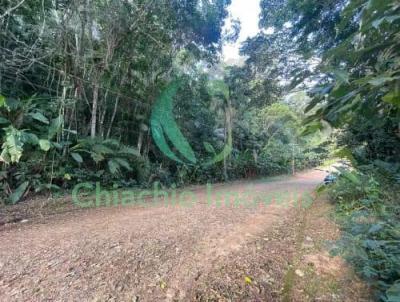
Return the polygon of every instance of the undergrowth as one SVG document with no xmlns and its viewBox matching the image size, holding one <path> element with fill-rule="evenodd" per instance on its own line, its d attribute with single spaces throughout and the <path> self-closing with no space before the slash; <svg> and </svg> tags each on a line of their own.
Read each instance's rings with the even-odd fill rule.
<svg viewBox="0 0 400 302">
<path fill-rule="evenodd" d="M 341 254 L 352 265 L 360 276 L 369 283 L 373 290 L 376 290 L 377 300 L 388 302 L 400 302 L 400 208 L 398 203 L 399 189 L 396 185 L 387 183 L 376 173 L 363 173 L 359 171 L 344 172 L 336 183 L 328 187 L 328 194 L 332 202 L 336 203 L 336 218 L 342 228 L 343 234 L 336 247 L 333 251 L 334 254 Z"/>
</svg>

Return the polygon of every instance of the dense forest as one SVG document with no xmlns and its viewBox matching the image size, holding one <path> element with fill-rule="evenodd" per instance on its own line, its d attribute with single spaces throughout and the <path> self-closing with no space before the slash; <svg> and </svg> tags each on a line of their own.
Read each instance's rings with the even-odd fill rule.
<svg viewBox="0 0 400 302">
<path fill-rule="evenodd" d="M 242 52 L 250 57 L 243 67 L 226 66 L 218 59 L 222 42 L 237 37 L 237 27 L 228 32 L 222 32 L 222 25 L 227 15 L 226 8 L 230 1 L 168 1 L 162 2 L 106 1 L 102 2 L 80 1 L 29 1 L 17 9 L 5 12 L 2 19 L 1 46 L 2 62 L 1 66 L 2 160 L 2 196 L 14 203 L 28 192 L 66 189 L 78 182 L 101 180 L 104 184 L 122 186 L 150 186 L 155 180 L 167 185 L 223 180 L 292 171 L 293 161 L 298 169 L 319 164 L 325 150 L 321 143 L 326 142 L 326 134 L 310 137 L 301 137 L 301 125 L 304 114 L 296 102 L 284 102 L 286 87 L 280 82 L 282 62 L 273 62 L 275 53 L 281 53 L 281 41 L 272 41 L 274 49 L 260 49 L 260 39 L 273 38 L 260 36 L 248 42 Z M 203 162 L 178 164 L 160 152 L 152 138 L 150 117 L 163 90 L 179 77 L 181 84 L 175 97 L 174 116 L 194 152 Z M 206 160 L 223 151 L 229 136 L 233 140 L 229 156 L 213 165 L 203 165 Z M 308 100 L 304 93 L 299 98 L 305 106 Z M 167 108 L 160 106 L 161 115 L 166 114 Z M 172 128 L 173 119 L 165 128 Z"/>
<path fill-rule="evenodd" d="M 100 182 L 105 186 L 150 188 L 155 182 L 167 187 L 292 173 L 321 165 L 328 159 L 345 158 L 353 168 L 326 190 L 337 207 L 337 214 L 345 234 L 336 251 L 344 253 L 362 277 L 371 282 L 382 301 L 397 301 L 400 296 L 400 255 L 399 251 L 400 213 L 398 202 L 400 178 L 400 3 L 396 0 L 262 0 L 258 34 L 246 40 L 241 47 L 242 62 L 230 65 L 221 58 L 222 44 L 238 40 L 241 23 L 231 19 L 232 28 L 225 28 L 230 0 L 97 0 L 0 0 L 0 141 L 1 145 L 0 196 L 3 204 L 15 204 L 32 196 L 67 192 L 80 182 Z"/>
</svg>

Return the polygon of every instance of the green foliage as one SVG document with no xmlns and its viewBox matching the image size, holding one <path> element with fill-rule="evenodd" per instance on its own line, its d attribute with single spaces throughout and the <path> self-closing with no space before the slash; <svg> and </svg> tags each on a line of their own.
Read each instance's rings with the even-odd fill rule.
<svg viewBox="0 0 400 302">
<path fill-rule="evenodd" d="M 15 203 L 31 192 L 38 192 L 67 188 L 79 181 L 92 181 L 103 177 L 106 184 L 118 178 L 122 170 L 133 172 L 130 161 L 134 160 L 140 156 L 139 152 L 135 149 L 124 145 L 114 140 L 89 140 L 68 141 L 65 133 L 71 133 L 63 129 L 63 118 L 57 112 L 49 110 L 44 114 L 42 99 L 33 97 L 26 100 L 17 100 L 7 99 L 0 113 L 7 117 L 9 125 L 1 129 L 2 145 L 1 160 L 3 164 L 2 176 L 0 180 L 0 195 L 10 203 Z M 83 163 L 87 172 L 81 173 Z M 85 154 L 85 161 L 81 154 Z"/>
<path fill-rule="evenodd" d="M 225 82 L 221 80 L 213 80 L 209 82 L 208 89 L 211 96 L 214 97 L 221 99 L 224 103 L 225 102 L 230 98 L 229 89 L 229 88 Z"/>
<path fill-rule="evenodd" d="M 15 190 L 10 196 L 9 199 L 11 203 L 11 204 L 15 204 L 19 201 L 20 201 L 23 196 L 26 192 L 28 188 L 30 182 L 26 181 L 19 186 Z"/>
<path fill-rule="evenodd" d="M 43 140 L 39 140 L 39 145 L 41 149 L 42 150 L 46 152 L 50 150 L 51 146 L 51 142 L 49 140 L 41 139 Z"/>
<path fill-rule="evenodd" d="M 78 153 L 76 153 L 72 152 L 71 155 L 72 158 L 79 164 L 83 163 L 83 159 L 81 155 Z"/>
<path fill-rule="evenodd" d="M 5 106 L 6 98 L 2 95 L 0 95 L 0 108 L 4 106 Z"/>
<path fill-rule="evenodd" d="M 85 157 L 93 162 L 95 168 L 101 170 L 107 165 L 107 168 L 111 175 L 119 176 L 122 168 L 130 173 L 133 170 L 129 162 L 129 158 L 140 156 L 139 152 L 135 149 L 121 144 L 117 141 L 110 139 L 109 140 L 93 139 L 88 138 L 88 139 L 79 140 L 78 143 L 70 148 L 71 152 L 71 157 L 79 164 L 86 163 L 87 169 L 92 166 L 82 159 Z"/>
<path fill-rule="evenodd" d="M 399 95 L 400 58 L 399 47 L 400 17 L 399 19 L 400 7 L 395 0 L 380 1 L 376 0 L 328 1 L 302 0 L 264 0 L 262 4 L 262 26 L 275 26 L 275 33 L 266 37 L 259 37 L 273 44 L 274 39 L 282 38 L 296 41 L 296 43 L 284 42 L 282 52 L 284 57 L 299 56 L 299 61 L 308 61 L 308 67 L 297 64 L 288 65 L 290 70 L 281 71 L 281 75 L 292 80 L 291 88 L 309 82 L 317 83 L 310 92 L 312 99 L 306 109 L 310 116 L 306 119 L 307 125 L 305 133 L 309 134 L 315 131 L 319 131 L 325 122 L 342 130 L 339 135 L 339 147 L 347 147 L 354 159 L 363 163 L 381 160 L 391 163 L 398 161 L 400 146 L 399 124 L 400 120 Z M 268 54 L 268 50 L 263 48 L 265 44 L 259 43 L 254 39 L 255 46 L 262 49 L 262 54 Z M 309 64 L 314 65 L 310 73 Z"/>
<path fill-rule="evenodd" d="M 5 129 L 5 137 L 4 142 L 2 146 L 1 161 L 8 163 L 15 163 L 19 161 L 22 156 L 24 143 L 23 138 L 24 137 L 23 132 L 18 130 L 11 126 Z"/>
<path fill-rule="evenodd" d="M 343 236 L 334 252 L 343 254 L 349 262 L 353 264 L 359 274 L 367 280 L 373 287 L 378 289 L 378 296 L 380 301 L 398 301 L 400 294 L 398 287 L 400 280 L 400 256 L 399 252 L 400 236 L 400 222 L 399 218 L 400 208 L 395 197 L 397 193 L 388 194 L 384 183 L 380 183 L 372 176 L 355 171 L 344 174 L 337 183 L 331 186 L 328 190 L 331 200 L 337 204 L 337 217 L 342 226 Z M 397 188 L 392 186 L 392 190 Z"/>
<path fill-rule="evenodd" d="M 399 17 L 400 7 L 396 1 L 366 1 L 354 0 L 343 6 L 339 12 L 340 17 L 334 25 L 337 31 L 342 30 L 347 27 L 351 27 L 352 31 L 348 32 L 346 36 L 336 42 L 337 46 L 324 53 L 324 60 L 320 67 L 328 76 L 321 83 L 321 87 L 315 90 L 313 106 L 317 108 L 314 118 L 318 120 L 324 119 L 336 127 L 346 127 L 348 131 L 343 134 L 346 140 L 352 140 L 352 152 L 363 145 L 366 150 L 365 159 L 372 161 L 377 159 L 391 161 L 399 155 L 400 139 L 398 132 L 398 126 L 400 119 L 399 96 L 400 64 L 400 55 L 398 46 L 400 27 Z M 369 132 L 369 137 L 354 134 L 356 132 Z M 387 142 L 384 149 L 382 142 Z"/>
<path fill-rule="evenodd" d="M 190 1 L 112 1 L 77 2 L 73 1 L 25 1 L 20 7 L 4 15 L 0 22 L 0 53 L 2 60 L 0 67 L 0 133 L 6 179 L 2 182 L 4 195 L 9 196 L 25 180 L 35 182 L 31 189 L 51 187 L 55 184 L 61 188 L 67 188 L 75 182 L 81 180 L 100 180 L 111 183 L 122 177 L 121 182 L 146 184 L 156 166 L 169 164 L 168 159 L 160 157 L 149 133 L 149 123 L 153 102 L 174 74 L 181 75 L 195 70 L 198 62 L 211 63 L 216 61 L 222 38 L 222 28 L 230 0 L 204 1 L 200 0 Z M 196 161 L 189 143 L 184 144 L 176 128 L 172 130 L 172 99 L 159 106 L 167 106 L 171 111 L 163 133 L 174 142 L 175 151 L 182 152 L 192 164 Z M 198 91 L 207 99 L 206 86 L 202 85 Z M 138 150 L 123 146 L 136 145 Z M 119 147 L 115 142 L 110 142 L 110 138 L 117 139 Z M 95 142 L 85 141 L 89 135 Z M 162 124 L 166 121 L 160 112 Z M 198 74 L 191 74 L 192 79 Z"/>
<path fill-rule="evenodd" d="M 369 281 L 373 287 L 378 289 L 379 301 L 400 301 L 399 287 L 400 271 L 399 263 L 400 229 L 398 200 L 398 191 L 392 194 L 398 182 L 400 155 L 400 51 L 400 6 L 397 0 L 329 0 L 325 1 L 305 0 L 262 0 L 262 25 L 266 28 L 273 26 L 276 32 L 269 37 L 262 36 L 249 43 L 263 54 L 271 53 L 262 43 L 256 43 L 262 40 L 272 42 L 281 36 L 296 43 L 285 42 L 282 51 L 284 57 L 301 57 L 298 61 L 280 72 L 283 77 L 291 79 L 291 87 L 308 86 L 312 83 L 316 84 L 309 92 L 311 99 L 306 109 L 307 115 L 304 135 L 321 131 L 326 122 L 337 129 L 336 134 L 338 150 L 333 155 L 349 159 L 354 167 L 364 172 L 342 172 L 338 182 L 329 188 L 330 198 L 337 203 L 337 210 L 344 233 L 340 249 L 361 275 Z M 250 47 L 249 52 L 253 59 L 261 63 L 259 52 L 253 52 Z M 307 67 L 301 65 L 304 61 L 309 63 Z"/>
<path fill-rule="evenodd" d="M 30 115 L 32 118 L 45 124 L 49 124 L 49 120 L 40 112 L 33 112 L 35 113 L 31 113 Z"/>
<path fill-rule="evenodd" d="M 320 133 L 312 137 L 300 136 L 302 113 L 296 99 L 290 106 L 284 105 L 284 90 L 278 70 L 286 70 L 300 59 L 293 51 L 291 40 L 283 34 L 277 38 L 257 37 L 245 43 L 243 49 L 250 56 L 244 66 L 226 66 L 218 60 L 223 39 L 222 28 L 230 0 L 202 1 L 137 1 L 36 1 L 32 0 L 6 15 L 0 22 L 0 53 L 2 60 L 0 67 L 0 130 L 2 170 L 0 176 L 1 196 L 13 203 L 32 193 L 69 189 L 79 181 L 100 181 L 104 185 L 127 186 L 131 185 L 150 186 L 156 180 L 166 185 L 205 182 L 288 172 L 291 168 L 293 159 L 299 169 L 318 163 L 325 152 L 320 146 Z M 396 104 L 398 95 L 389 93 L 383 97 L 386 104 Z M 231 40 L 238 36 L 238 24 L 234 22 L 234 32 L 224 39 Z M 397 20 L 389 17 L 374 25 L 380 27 Z M 283 56 L 284 50 L 291 48 L 290 56 Z M 370 78 L 376 85 L 379 80 Z M 182 79 L 182 85 L 174 78 Z"/>
</svg>

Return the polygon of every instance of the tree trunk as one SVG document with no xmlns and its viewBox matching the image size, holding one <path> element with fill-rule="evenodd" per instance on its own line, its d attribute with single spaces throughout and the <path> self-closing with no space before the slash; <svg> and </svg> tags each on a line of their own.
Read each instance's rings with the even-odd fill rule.
<svg viewBox="0 0 400 302">
<path fill-rule="evenodd" d="M 226 113 L 225 132 L 226 132 L 225 139 L 225 144 L 227 139 L 228 140 L 228 144 L 231 148 L 233 144 L 233 140 L 232 136 L 233 134 L 232 127 L 232 108 L 230 99 L 229 97 L 226 101 L 226 107 L 225 111 Z M 224 159 L 224 173 L 224 178 L 226 182 L 229 178 L 228 173 L 229 160 L 230 154 L 225 154 Z"/>
<path fill-rule="evenodd" d="M 112 129 L 113 124 L 117 113 L 120 97 L 121 96 L 117 96 L 116 99 L 114 106 L 114 107 L 110 122 L 106 137 L 107 139 L 110 137 Z M 128 76 L 129 75 L 124 75 L 120 83 L 120 85 L 122 88 L 125 84 L 126 80 Z"/>
<path fill-rule="evenodd" d="M 295 166 L 296 168 L 295 159 L 295 146 L 293 143 L 292 150 L 292 175 L 295 176 L 296 174 L 296 170 Z"/>
<path fill-rule="evenodd" d="M 107 137 L 107 140 L 110 136 L 114 120 L 115 120 L 116 115 L 118 107 L 119 101 L 119 97 L 117 97 L 115 102 L 113 111 L 109 126 L 107 133 L 106 139 Z"/>
<path fill-rule="evenodd" d="M 140 155 L 141 153 L 141 151 L 143 143 L 144 132 L 141 129 L 139 134 L 137 148 Z"/>
<path fill-rule="evenodd" d="M 93 96 L 92 110 L 91 121 L 91 138 L 95 138 L 96 136 L 97 117 L 98 98 L 99 96 L 99 84 L 97 78 L 96 81 L 94 85 Z"/>
</svg>

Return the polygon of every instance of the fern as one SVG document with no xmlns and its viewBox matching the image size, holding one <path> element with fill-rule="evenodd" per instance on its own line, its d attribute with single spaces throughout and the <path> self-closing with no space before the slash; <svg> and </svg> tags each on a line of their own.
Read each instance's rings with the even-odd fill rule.
<svg viewBox="0 0 400 302">
<path fill-rule="evenodd" d="M 115 158 L 114 161 L 118 163 L 118 165 L 124 168 L 128 171 L 132 171 L 132 168 L 127 160 L 120 158 Z"/>
<path fill-rule="evenodd" d="M 88 138 L 79 141 L 78 144 L 71 148 L 71 156 L 78 164 L 82 164 L 84 160 L 81 154 L 89 154 L 91 159 L 98 165 L 101 164 L 106 164 L 109 172 L 113 175 L 117 175 L 122 168 L 129 172 L 133 170 L 129 162 L 130 157 L 136 158 L 140 156 L 139 152 L 134 148 L 123 145 L 116 140 L 109 139 L 105 140 Z"/>
<path fill-rule="evenodd" d="M 108 161 L 108 167 L 111 174 L 115 175 L 115 174 L 119 173 L 120 169 L 120 165 L 119 164 L 115 159 L 112 159 Z"/>
</svg>

